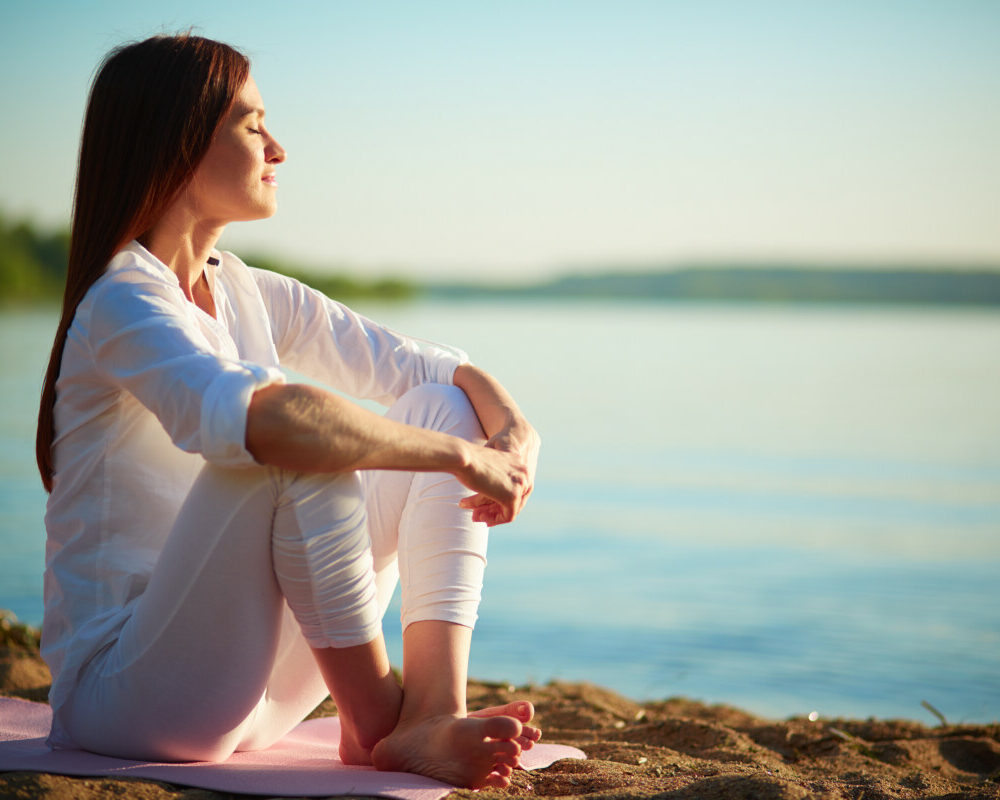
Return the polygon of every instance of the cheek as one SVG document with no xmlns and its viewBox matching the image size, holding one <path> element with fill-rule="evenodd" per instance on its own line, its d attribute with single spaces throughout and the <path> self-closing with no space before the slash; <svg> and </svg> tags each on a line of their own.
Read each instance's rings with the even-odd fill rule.
<svg viewBox="0 0 1000 800">
<path fill-rule="evenodd" d="M 231 173 L 232 180 L 241 182 L 247 185 L 252 185 L 259 181 L 262 171 L 262 162 L 255 153 L 243 151 L 238 156 L 233 159 Z"/>
<path fill-rule="evenodd" d="M 214 183 L 230 183 L 241 179 L 251 168 L 253 161 L 253 154 L 245 147 L 241 146 L 237 143 L 233 143 L 227 146 L 219 146 L 212 148 L 199 169 L 205 169 L 210 175 Z"/>
</svg>

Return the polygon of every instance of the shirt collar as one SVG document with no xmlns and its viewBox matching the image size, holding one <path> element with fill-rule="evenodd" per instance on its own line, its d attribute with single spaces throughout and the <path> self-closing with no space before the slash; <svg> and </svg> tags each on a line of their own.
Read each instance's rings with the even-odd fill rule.
<svg viewBox="0 0 1000 800">
<path fill-rule="evenodd" d="M 179 281 L 175 273 L 165 264 L 147 249 L 137 240 L 133 239 L 119 251 L 132 253 L 148 266 L 155 268 L 157 272 L 163 273 L 167 280 L 174 284 L 179 285 Z M 214 293 L 216 276 L 222 265 L 223 257 L 222 252 L 213 247 L 210 257 L 217 263 L 210 261 L 205 264 L 205 268 L 210 287 Z"/>
</svg>

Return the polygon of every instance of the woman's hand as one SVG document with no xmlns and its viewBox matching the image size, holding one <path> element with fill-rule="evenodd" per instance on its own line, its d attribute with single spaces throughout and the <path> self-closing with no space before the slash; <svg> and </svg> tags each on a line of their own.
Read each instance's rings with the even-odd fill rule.
<svg viewBox="0 0 1000 800">
<path fill-rule="evenodd" d="M 457 369 L 455 384 L 465 391 L 488 438 L 484 444 L 474 444 L 451 435 L 400 424 L 371 412 L 318 387 L 301 384 L 275 384 L 255 391 L 247 413 L 246 447 L 259 463 L 296 471 L 336 473 L 364 469 L 383 469 L 450 473 L 475 494 L 460 501 L 460 507 L 472 510 L 473 519 L 493 526 L 515 520 L 531 493 L 534 486 L 540 439 L 503 387 L 492 377 L 468 364 Z"/>
<path fill-rule="evenodd" d="M 524 506 L 533 489 L 541 440 L 536 432 L 523 418 L 518 424 L 506 426 L 490 438 L 483 447 L 474 451 L 474 460 L 483 460 L 483 465 L 473 468 L 472 477 L 468 480 L 462 475 L 457 476 L 463 484 L 478 493 L 461 501 L 459 506 L 473 510 L 473 520 L 492 526 L 513 521 Z M 487 473 L 501 478 L 498 482 L 476 485 L 479 480 L 486 477 L 487 472 L 480 476 L 475 471 L 485 465 L 490 469 L 500 469 L 502 476 L 495 473 Z"/>
<path fill-rule="evenodd" d="M 455 370 L 453 381 L 467 395 L 488 438 L 483 449 L 504 455 L 513 469 L 522 476 L 517 482 L 515 491 L 506 497 L 499 497 L 459 477 L 464 484 L 478 493 L 461 501 L 460 506 L 473 510 L 473 519 L 491 526 L 512 521 L 523 507 L 534 486 L 540 443 L 539 435 L 528 422 L 513 399 L 496 378 L 471 364 L 463 364 Z"/>
</svg>

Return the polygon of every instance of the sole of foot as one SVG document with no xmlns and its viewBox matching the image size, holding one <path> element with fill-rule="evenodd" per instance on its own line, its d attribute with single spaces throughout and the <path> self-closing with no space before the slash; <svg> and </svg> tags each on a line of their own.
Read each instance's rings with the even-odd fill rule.
<svg viewBox="0 0 1000 800">
<path fill-rule="evenodd" d="M 522 735 L 523 725 L 517 717 L 497 715 L 463 717 L 444 715 L 401 721 L 391 734 L 376 745 L 372 752 L 373 766 L 381 770 L 410 772 L 427 776 L 451 785 L 468 788 L 505 787 L 510 784 L 510 774 L 517 765 L 522 746 L 515 740 Z"/>
</svg>

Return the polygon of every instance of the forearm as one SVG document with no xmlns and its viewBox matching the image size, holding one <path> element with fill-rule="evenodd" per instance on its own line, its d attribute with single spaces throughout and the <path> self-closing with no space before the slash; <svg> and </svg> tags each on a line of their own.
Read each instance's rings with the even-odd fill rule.
<svg viewBox="0 0 1000 800">
<path fill-rule="evenodd" d="M 462 501 L 463 507 L 473 508 L 474 519 L 484 521 L 491 525 L 510 521 L 515 518 L 532 492 L 539 453 L 540 439 L 511 396 L 494 377 L 467 363 L 454 372 L 453 383 L 464 391 L 471 403 L 487 436 L 486 448 L 509 454 L 524 470 L 525 478 L 517 495 L 512 503 L 501 507 L 482 496 L 475 496 Z"/>
<path fill-rule="evenodd" d="M 469 399 L 475 411 L 486 436 L 490 438 L 505 430 L 517 438 L 535 436 L 534 430 L 527 421 L 514 399 L 498 380 L 481 369 L 471 364 L 463 364 L 456 369 L 453 379 L 454 385 L 462 389 Z"/>
<path fill-rule="evenodd" d="M 500 385 L 480 371 L 467 370 L 472 374 L 458 379 L 469 384 L 473 406 L 487 431 L 493 431 L 486 447 L 474 445 L 459 437 L 398 423 L 368 411 L 343 398 L 313 386 L 276 384 L 258 390 L 252 397 L 247 416 L 246 447 L 259 463 L 299 472 L 321 472 L 334 473 L 370 469 L 380 469 L 451 473 L 474 494 L 460 501 L 459 506 L 473 509 L 473 519 L 493 525 L 514 520 L 532 489 L 539 438 Z"/>
<path fill-rule="evenodd" d="M 342 472 L 363 469 L 392 469 L 457 473 L 469 465 L 469 445 L 461 439 L 391 421 L 327 391 L 303 384 L 269 386 L 256 392 L 251 401 L 247 416 L 246 447 L 259 463 L 301 472 Z"/>
</svg>

